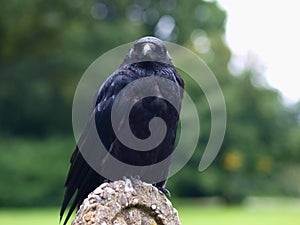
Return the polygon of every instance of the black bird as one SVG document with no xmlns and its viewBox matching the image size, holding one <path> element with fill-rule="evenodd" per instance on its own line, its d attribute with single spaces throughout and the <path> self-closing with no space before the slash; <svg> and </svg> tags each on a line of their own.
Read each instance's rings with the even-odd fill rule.
<svg viewBox="0 0 300 225">
<path fill-rule="evenodd" d="M 90 164 L 84 155 L 83 151 L 87 152 L 91 151 L 91 146 L 95 147 L 92 143 L 91 127 L 95 126 L 97 132 L 98 138 L 104 145 L 106 154 L 109 154 L 116 159 L 126 164 L 134 166 L 140 166 L 141 171 L 124 171 L 124 176 L 138 176 L 143 180 L 152 184 L 161 190 L 166 193 L 165 185 L 171 161 L 167 160 L 163 167 L 159 168 L 158 173 L 163 174 L 162 178 L 155 180 L 150 175 L 155 176 L 155 171 L 144 169 L 144 166 L 153 165 L 169 158 L 174 149 L 178 122 L 184 85 L 185 84 L 172 63 L 171 58 L 167 50 L 164 42 L 157 38 L 153 37 L 144 37 L 134 42 L 133 46 L 121 65 L 106 81 L 101 87 L 98 92 L 95 99 L 95 103 L 85 130 L 82 134 L 71 158 L 71 165 L 67 177 L 65 185 L 66 189 L 60 213 L 60 220 L 62 220 L 64 213 L 72 198 L 74 198 L 64 222 L 65 225 L 76 207 L 80 205 L 87 195 L 102 183 L 111 181 L 111 177 L 106 177 Z M 160 143 L 149 150 L 139 151 L 130 147 L 125 144 L 117 137 L 116 132 L 127 133 L 122 131 L 125 127 L 122 121 L 128 119 L 130 130 L 135 137 L 141 140 L 145 140 L 151 136 L 162 135 L 163 131 L 150 128 L 150 120 L 156 117 L 160 117 L 165 123 L 166 127 L 164 137 Z M 138 83 L 131 89 L 131 97 L 127 96 L 126 92 L 121 100 L 116 100 L 117 95 L 128 85 L 142 78 L 150 78 L 147 82 L 146 86 Z M 111 116 L 113 104 L 117 104 L 121 112 L 121 117 L 118 130 L 113 129 Z M 110 165 L 106 160 L 106 156 L 102 154 L 99 161 L 99 167 L 110 167 L 109 170 L 114 171 L 114 165 Z M 138 99 L 134 98 L 135 92 L 139 92 L 144 89 L 146 94 L 149 91 L 155 93 L 142 99 Z M 159 80 L 151 78 L 160 78 L 171 82 L 174 85 L 161 85 Z M 126 113 L 130 109 L 129 118 L 122 118 Z M 171 104 L 172 101 L 178 104 L 177 107 Z M 128 105 L 134 103 L 132 108 L 128 109 Z"/>
</svg>

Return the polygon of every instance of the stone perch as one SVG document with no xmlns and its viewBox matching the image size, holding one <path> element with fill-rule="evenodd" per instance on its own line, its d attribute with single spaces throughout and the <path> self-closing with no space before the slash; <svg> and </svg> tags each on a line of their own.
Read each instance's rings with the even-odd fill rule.
<svg viewBox="0 0 300 225">
<path fill-rule="evenodd" d="M 110 183 L 103 183 L 91 193 L 87 197 L 82 204 L 79 209 L 74 220 L 73 220 L 72 225 L 181 225 L 177 210 L 173 208 L 171 202 L 167 199 L 165 195 L 156 188 L 149 184 L 143 182 L 137 179 L 126 179 L 124 180 L 117 181 Z"/>
</svg>

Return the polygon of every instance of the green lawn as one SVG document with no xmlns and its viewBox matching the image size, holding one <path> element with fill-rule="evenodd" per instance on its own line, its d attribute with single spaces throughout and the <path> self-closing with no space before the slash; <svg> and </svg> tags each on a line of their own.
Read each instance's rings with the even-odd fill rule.
<svg viewBox="0 0 300 225">
<path fill-rule="evenodd" d="M 178 209 L 181 220 L 183 225 L 295 225 L 300 224 L 300 206 L 297 207 L 293 206 L 278 206 L 280 205 L 269 207 L 235 207 L 209 206 L 205 207 L 194 204 L 182 204 Z M 0 209 L 0 225 L 58 225 L 58 209 L 54 208 L 50 209 Z"/>
<path fill-rule="evenodd" d="M 248 225 L 293 225 L 300 224 L 300 209 L 274 207 L 270 208 L 262 208 L 230 207 L 206 207 L 208 208 L 193 206 L 186 206 L 188 207 L 179 208 L 179 214 L 183 225 Z"/>
<path fill-rule="evenodd" d="M 59 219 L 58 215 L 59 209 L 55 208 L 55 209 L 50 208 L 52 209 L 0 209 L 0 224 L 3 225 L 58 225 Z"/>
</svg>

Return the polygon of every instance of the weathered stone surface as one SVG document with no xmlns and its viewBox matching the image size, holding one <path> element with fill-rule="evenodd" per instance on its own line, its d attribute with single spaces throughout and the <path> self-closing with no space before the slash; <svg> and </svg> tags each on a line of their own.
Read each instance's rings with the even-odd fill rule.
<svg viewBox="0 0 300 225">
<path fill-rule="evenodd" d="M 151 185 L 136 179 L 127 179 L 118 181 L 110 183 L 105 183 L 96 188 L 84 201 L 77 213 L 75 218 L 72 223 L 72 225 L 151 225 L 181 225 L 176 209 L 173 208 L 171 202 L 156 188 Z"/>
</svg>

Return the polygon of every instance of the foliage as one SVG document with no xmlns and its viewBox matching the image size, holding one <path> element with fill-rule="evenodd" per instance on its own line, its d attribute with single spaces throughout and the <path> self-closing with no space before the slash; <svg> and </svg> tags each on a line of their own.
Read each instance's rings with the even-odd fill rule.
<svg viewBox="0 0 300 225">
<path fill-rule="evenodd" d="M 13 0 L 3 3 L 0 9 L 0 125 L 1 180 L 0 191 L 0 205 L 48 205 L 60 203 L 69 158 L 74 146 L 72 138 L 71 111 L 73 95 L 79 79 L 91 62 L 106 51 L 121 44 L 130 42 L 144 35 L 155 35 L 165 40 L 174 41 L 191 49 L 205 60 L 216 76 L 223 90 L 226 101 L 228 117 L 227 130 L 220 154 L 209 169 L 201 173 L 197 171 L 198 164 L 210 133 L 210 113 L 207 101 L 199 88 L 194 85 L 192 80 L 186 79 L 186 86 L 201 116 L 201 140 L 193 157 L 183 170 L 169 180 L 168 187 L 175 196 L 222 196 L 230 202 L 237 201 L 250 194 L 265 195 L 300 195 L 300 188 L 296 181 L 299 180 L 299 162 L 300 130 L 299 121 L 300 109 L 299 105 L 288 107 L 283 104 L 277 91 L 258 85 L 256 81 L 259 75 L 250 69 L 239 76 L 232 76 L 227 69 L 230 52 L 223 40 L 226 15 L 214 1 L 144 0 L 139 1 L 75 0 L 57 0 L 49 1 L 35 0 L 27 1 Z"/>
<path fill-rule="evenodd" d="M 6 139 L 4 143 L 1 139 L 1 156 L 0 161 L 1 169 L 0 178 L 1 182 L 0 189 L 0 193 L 5 193 L 0 196 L 0 206 L 21 206 L 44 205 L 56 205 L 60 203 L 62 198 L 64 181 L 67 172 L 70 153 L 74 147 L 74 141 L 69 137 L 57 137 L 53 137 L 46 140 L 42 139 L 37 140 L 31 139 Z"/>
<path fill-rule="evenodd" d="M 102 53 L 121 44 L 130 42 L 143 35 L 154 35 L 159 33 L 156 25 L 160 19 L 167 15 L 171 22 L 176 19 L 173 31 L 167 36 L 161 35 L 166 39 L 176 41 L 181 44 L 190 42 L 191 33 L 198 28 L 205 29 L 207 33 L 217 39 L 214 49 L 218 51 L 225 47 L 220 38 L 223 31 L 224 12 L 220 11 L 215 4 L 192 0 L 188 3 L 174 0 L 156 1 L 141 1 L 137 2 L 125 1 L 60 1 L 56 0 L 48 2 L 39 0 L 24 1 L 11 1 L 1 8 L 0 28 L 1 38 L 0 62 L 1 72 L 0 95 L 1 130 L 2 134 L 33 135 L 47 135 L 51 133 L 71 132 L 71 104 L 76 85 L 87 66 Z M 202 20 L 194 16 L 190 17 L 189 13 L 198 7 L 208 12 L 210 20 Z M 216 57 L 230 59 L 228 50 L 222 57 Z M 226 68 L 227 61 L 222 61 L 222 67 Z M 175 4 L 171 9 L 170 4 Z"/>
</svg>

